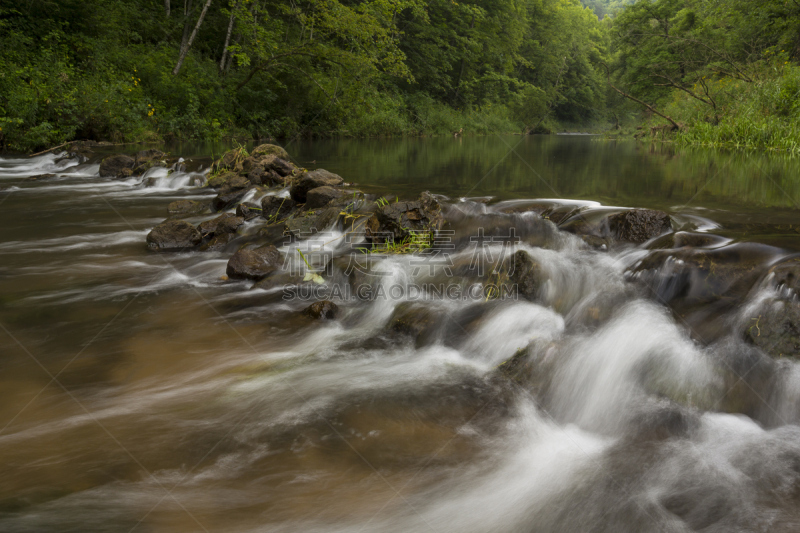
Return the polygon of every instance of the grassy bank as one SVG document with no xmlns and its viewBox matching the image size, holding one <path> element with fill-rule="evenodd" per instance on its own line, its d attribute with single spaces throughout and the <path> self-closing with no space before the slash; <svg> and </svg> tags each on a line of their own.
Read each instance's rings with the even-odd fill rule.
<svg viewBox="0 0 800 533">
<path fill-rule="evenodd" d="M 748 80 L 725 77 L 704 80 L 708 88 L 708 93 L 703 93 L 704 98 L 716 105 L 710 105 L 691 96 L 686 92 L 674 89 L 671 97 L 661 109 L 681 126 L 681 130 L 671 130 L 668 121 L 654 115 L 646 116 L 638 129 L 627 128 L 613 134 L 627 135 L 632 133 L 641 138 L 673 142 L 683 145 L 753 149 L 794 154 L 800 154 L 800 67 L 789 62 L 788 58 L 779 57 L 753 67 Z"/>
</svg>

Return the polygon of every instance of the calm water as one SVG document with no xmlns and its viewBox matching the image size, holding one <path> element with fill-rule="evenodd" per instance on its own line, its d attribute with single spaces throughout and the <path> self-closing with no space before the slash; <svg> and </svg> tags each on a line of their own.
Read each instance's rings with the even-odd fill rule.
<svg viewBox="0 0 800 533">
<path fill-rule="evenodd" d="M 800 251 L 800 160 L 601 141 L 592 137 L 494 137 L 479 138 L 293 142 L 286 147 L 300 166 L 333 170 L 369 194 L 410 199 L 425 189 L 446 196 L 444 212 L 457 236 L 482 228 L 518 228 L 524 249 L 540 264 L 548 279 L 534 300 L 442 300 L 420 304 L 406 298 L 341 301 L 342 319 L 317 323 L 299 314 L 308 302 L 282 299 L 281 288 L 266 290 L 224 278 L 229 252 L 149 253 L 144 245 L 147 232 L 166 217 L 166 204 L 177 199 L 211 200 L 215 193 L 198 186 L 217 146 L 172 146 L 172 153 L 186 157 L 188 172 L 153 170 L 144 178 L 119 181 L 98 178 L 98 164 L 49 156 L 0 160 L 0 531 L 354 531 L 530 532 L 551 531 L 798 531 L 800 520 L 800 367 L 792 358 L 775 361 L 742 339 L 763 305 L 796 297 L 769 283 L 768 267 Z M 583 216 L 603 215 L 609 206 L 659 208 L 671 213 L 675 230 L 718 260 L 720 270 L 746 264 L 751 277 L 696 298 L 670 292 L 675 261 L 658 266 L 649 288 L 630 273 L 663 248 L 679 257 L 678 237 L 600 251 L 535 214 L 509 214 L 527 198 L 555 210 L 579 208 Z M 381 262 L 382 286 L 450 280 L 418 272 L 408 257 L 389 257 Z M 407 310 L 425 318 L 425 332 L 414 339 L 396 336 L 391 324 Z M 521 349 L 527 349 L 527 375 L 515 381 L 502 377 L 496 368 Z M 452 252 L 456 265 L 470 264 L 472 253 L 465 243 Z M 241 232 L 253 236 L 261 223 L 252 220 Z M 486 283 L 465 275 L 460 283 Z M 334 257 L 348 252 L 336 243 Z"/>
</svg>

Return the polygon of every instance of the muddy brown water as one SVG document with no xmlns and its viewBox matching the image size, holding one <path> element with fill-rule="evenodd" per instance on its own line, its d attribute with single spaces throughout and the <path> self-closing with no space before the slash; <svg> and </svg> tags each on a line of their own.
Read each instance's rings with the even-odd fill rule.
<svg viewBox="0 0 800 533">
<path fill-rule="evenodd" d="M 791 287 L 776 285 L 769 268 L 800 253 L 800 161 L 773 155 L 681 149 L 578 137 L 495 136 L 474 138 L 296 141 L 286 147 L 299 166 L 335 171 L 373 197 L 412 199 L 425 189 L 439 195 L 453 232 L 452 273 L 422 269 L 413 256 L 378 256 L 373 285 L 386 288 L 386 297 L 338 300 L 342 315 L 334 321 L 314 321 L 299 313 L 310 302 L 223 277 L 230 252 L 151 253 L 144 240 L 174 199 L 210 200 L 215 193 L 201 187 L 209 163 L 225 146 L 167 146 L 191 171 L 153 169 L 146 176 L 121 181 L 99 178 L 97 161 L 80 162 L 60 154 L 0 160 L 0 531 L 203 531 L 557 532 L 566 531 L 800 531 L 800 367 L 791 352 L 777 359 L 746 339 L 767 305 L 798 305 Z M 592 246 L 556 226 L 632 207 L 661 209 L 671 214 L 674 232 L 640 245 Z M 479 260 L 493 260 L 523 249 L 541 266 L 546 278 L 533 298 L 484 299 L 482 290 L 491 277 L 471 270 Z M 505 235 L 512 226 L 523 240 L 511 248 L 496 240 L 477 255 L 473 234 Z M 425 300 L 408 287 L 457 286 L 462 292 Z M 332 227 L 327 259 L 351 253 L 339 228 Z M 347 284 L 346 275 L 334 271 L 319 288 Z M 523 350 L 522 365 L 509 374 L 502 363 Z M 240 231 L 252 235 L 263 222 L 254 219 Z"/>
</svg>

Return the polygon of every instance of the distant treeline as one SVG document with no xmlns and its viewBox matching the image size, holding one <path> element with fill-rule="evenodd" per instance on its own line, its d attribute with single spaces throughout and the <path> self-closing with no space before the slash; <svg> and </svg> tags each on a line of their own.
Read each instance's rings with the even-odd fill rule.
<svg viewBox="0 0 800 533">
<path fill-rule="evenodd" d="M 29 150 L 74 138 L 112 140 L 177 138 L 217 138 L 230 135 L 252 136 L 441 134 L 461 130 L 471 133 L 542 128 L 554 121 L 586 122 L 604 113 L 606 88 L 601 64 L 608 59 L 608 45 L 601 21 L 577 0 L 94 0 L 31 0 L 24 2 L 2 0 L 0 16 L 0 141 L 8 149 Z"/>
<path fill-rule="evenodd" d="M 368 136 L 508 132 L 545 132 L 557 128 L 604 124 L 631 129 L 643 118 L 649 123 L 645 132 L 689 142 L 773 147 L 797 120 L 799 79 L 793 62 L 800 51 L 800 3 L 787 0 L 681 0 L 317 0 L 30 0 L 23 2 L 0 0 L 0 148 L 28 151 L 74 139 L 112 140 L 217 139 L 230 136 L 263 138 L 302 135 Z"/>
</svg>

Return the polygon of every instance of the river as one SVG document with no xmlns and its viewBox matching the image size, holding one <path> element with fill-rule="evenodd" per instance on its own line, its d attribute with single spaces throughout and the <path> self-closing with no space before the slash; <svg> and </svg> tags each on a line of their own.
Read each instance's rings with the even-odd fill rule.
<svg viewBox="0 0 800 533">
<path fill-rule="evenodd" d="M 209 201 L 216 193 L 202 186 L 208 167 L 225 146 L 173 145 L 168 150 L 187 159 L 174 173 L 156 167 L 143 176 L 119 180 L 98 177 L 99 163 L 52 154 L 0 158 L 0 530 L 10 532 L 122 531 L 331 532 L 799 531 L 800 516 L 800 367 L 796 361 L 794 262 L 800 249 L 800 161 L 775 155 L 688 149 L 582 136 L 495 136 L 419 139 L 294 141 L 285 146 L 298 166 L 334 171 L 366 193 L 395 202 L 429 191 L 439 197 L 452 239 L 447 249 L 456 274 L 429 273 L 406 255 L 380 255 L 374 285 L 386 289 L 382 296 L 340 299 L 338 319 L 316 322 L 299 313 L 309 302 L 278 287 L 260 288 L 225 276 L 230 251 L 154 253 L 145 246 L 147 233 L 167 216 L 167 203 L 182 199 Z M 521 249 L 537 262 L 546 279 L 532 298 L 463 296 L 422 299 L 408 289 L 434 283 L 471 287 L 477 233 L 506 234 L 511 227 L 519 239 L 492 240 L 484 251 L 493 260 Z M 625 207 L 659 209 L 670 214 L 673 232 L 638 245 L 587 241 L 565 229 Z M 333 227 L 330 257 L 340 261 L 350 253 L 341 230 Z M 403 315 L 422 318 L 422 327 L 396 328 Z M 252 237 L 264 221 L 254 218 L 238 231 Z M 341 272 L 325 279 L 322 288 L 343 280 Z"/>
</svg>

